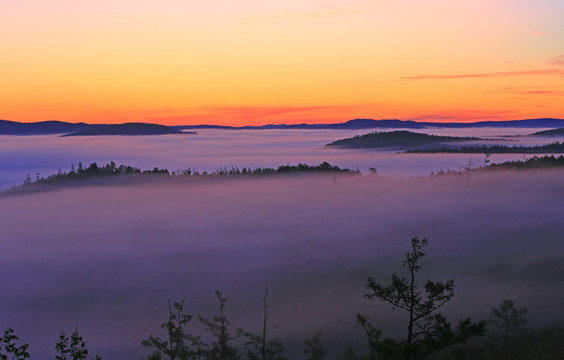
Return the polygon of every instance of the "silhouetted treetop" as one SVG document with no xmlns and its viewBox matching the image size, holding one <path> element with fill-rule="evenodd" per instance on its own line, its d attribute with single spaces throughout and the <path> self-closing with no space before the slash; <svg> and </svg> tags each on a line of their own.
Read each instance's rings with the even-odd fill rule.
<svg viewBox="0 0 564 360">
<path fill-rule="evenodd" d="M 371 359 L 387 359 L 420 360 L 427 359 L 438 351 L 452 345 L 464 342 L 472 336 L 481 335 L 485 332 L 486 321 L 474 322 L 469 318 L 461 319 L 455 329 L 443 314 L 436 312 L 453 298 L 455 285 L 453 279 L 442 281 L 427 280 L 421 287 L 418 282 L 418 273 L 421 268 L 420 260 L 425 256 L 423 249 L 427 244 L 427 240 L 416 237 L 411 240 L 411 251 L 406 253 L 403 264 L 407 271 L 407 277 L 402 277 L 394 273 L 389 284 L 385 285 L 379 284 L 372 278 L 368 278 L 366 298 L 372 300 L 376 299 L 389 303 L 393 308 L 397 308 L 406 312 L 408 316 L 407 329 L 405 338 L 398 340 L 389 338 L 381 339 L 382 330 L 373 327 L 367 316 L 357 314 L 357 320 L 364 327 L 369 343 Z"/>
</svg>

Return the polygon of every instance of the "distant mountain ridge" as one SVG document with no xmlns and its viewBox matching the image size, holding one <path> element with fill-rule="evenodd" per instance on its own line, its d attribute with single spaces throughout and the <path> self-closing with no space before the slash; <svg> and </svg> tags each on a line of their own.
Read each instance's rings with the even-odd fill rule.
<svg viewBox="0 0 564 360">
<path fill-rule="evenodd" d="M 239 127 L 212 125 L 180 125 L 171 127 L 179 129 L 202 129 L 206 128 L 217 129 L 313 129 L 343 129 L 356 130 L 378 128 L 393 128 L 414 129 L 437 128 L 465 128 L 488 127 L 513 128 L 555 128 L 564 127 L 564 119 L 550 118 L 540 118 L 536 119 L 531 119 L 500 121 L 486 121 L 467 123 L 461 123 L 449 122 L 445 123 L 437 122 L 418 122 L 410 120 L 386 119 L 377 120 L 371 119 L 354 119 L 343 123 L 329 124 L 276 124 L 257 126 L 243 126 Z"/>
<path fill-rule="evenodd" d="M 382 128 L 422 129 L 427 128 L 466 128 L 489 127 L 512 128 L 559 128 L 564 127 L 564 119 L 550 118 L 501 121 L 484 121 L 469 123 L 460 123 L 450 122 L 446 123 L 436 122 L 418 122 L 409 120 L 387 119 L 376 120 L 372 119 L 353 119 L 343 123 L 329 124 L 275 124 L 256 126 L 239 126 L 241 127 L 205 124 L 197 125 L 181 125 L 168 127 L 178 130 L 203 129 L 259 130 L 264 129 L 317 129 L 354 130 Z M 23 123 L 5 120 L 0 120 L 0 135 L 26 135 L 49 134 L 67 134 L 95 128 L 107 125 L 103 124 L 71 123 L 58 121 L 47 121 L 31 123 Z"/>
<path fill-rule="evenodd" d="M 50 120 L 52 121 L 47 121 L 31 123 L 23 123 L 5 120 L 0 120 L 0 135 L 29 135 L 52 134 L 61 134 L 81 131 L 101 126 L 99 125 L 82 123 L 72 123 Z"/>
<path fill-rule="evenodd" d="M 256 129 L 260 130 L 265 129 L 302 129 L 306 130 L 311 129 L 315 130 L 316 129 L 347 129 L 354 130 L 376 128 L 398 128 L 421 129 L 425 128 L 425 126 L 414 121 L 409 121 L 393 119 L 384 119 L 380 120 L 366 119 L 353 119 L 344 123 L 328 124 L 308 124 L 304 123 L 300 124 L 273 124 L 257 126 L 242 126 L 238 127 L 214 125 L 184 125 L 172 126 L 175 128 L 183 130 L 186 129 L 206 129 L 204 128 L 219 129 L 248 130 Z"/>
</svg>

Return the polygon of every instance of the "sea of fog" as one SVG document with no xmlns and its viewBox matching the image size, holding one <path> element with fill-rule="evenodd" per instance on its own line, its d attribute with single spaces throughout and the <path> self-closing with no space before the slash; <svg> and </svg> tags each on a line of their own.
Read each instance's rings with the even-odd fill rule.
<svg viewBox="0 0 564 360">
<path fill-rule="evenodd" d="M 375 326 L 384 328 L 384 336 L 401 336 L 405 328 L 405 314 L 382 303 L 364 299 L 367 276 L 385 284 L 394 272 L 402 274 L 402 257 L 409 249 L 410 238 L 416 236 L 429 238 L 420 279 L 456 279 L 455 299 L 444 308 L 444 313 L 455 321 L 462 316 L 486 320 L 491 310 L 505 299 L 513 299 L 518 306 L 528 306 L 530 325 L 564 324 L 564 253 L 562 212 L 564 195 L 563 170 L 544 170 L 423 178 L 412 177 L 441 168 L 454 168 L 483 160 L 478 156 L 415 156 L 384 152 L 356 151 L 322 148 L 328 141 L 362 132 L 244 131 L 246 132 L 202 131 L 196 137 L 138 137 L 62 138 L 51 136 L 2 137 L 2 173 L 50 172 L 57 167 L 67 169 L 70 163 L 113 160 L 146 168 L 155 166 L 172 168 L 190 166 L 201 171 L 222 166 L 277 166 L 281 163 L 328 161 L 340 166 L 360 168 L 376 167 L 383 176 L 285 176 L 104 186 L 86 186 L 0 198 L 0 330 L 12 327 L 23 342 L 31 344 L 32 359 L 54 358 L 54 342 L 62 329 L 69 334 L 77 326 L 93 354 L 98 352 L 106 359 L 138 359 L 149 354 L 139 343 L 151 334 L 163 335 L 159 326 L 168 318 L 167 302 L 185 298 L 187 312 L 211 317 L 219 311 L 213 290 L 221 290 L 227 299 L 226 312 L 229 317 L 239 317 L 234 326 L 257 332 L 261 327 L 262 297 L 267 283 L 273 323 L 279 324 L 271 335 L 283 341 L 294 359 L 302 359 L 302 340 L 323 329 L 322 343 L 330 350 L 329 359 L 337 359 L 349 343 L 361 354 L 367 351 L 363 330 L 355 321 L 357 311 L 371 317 Z M 187 331 L 201 332 L 196 320 Z"/>
<path fill-rule="evenodd" d="M 34 179 L 38 173 L 42 176 L 54 175 L 58 170 L 69 171 L 72 164 L 76 165 L 81 161 L 85 166 L 95 161 L 99 164 L 114 161 L 118 164 L 127 164 L 143 169 L 166 168 L 172 171 L 189 167 L 198 171 L 212 171 L 222 167 L 276 167 L 287 164 L 307 163 L 312 165 L 327 161 L 340 167 L 357 168 L 364 172 L 374 166 L 382 176 L 398 177 L 425 176 L 443 169 L 457 170 L 467 166 L 476 167 L 484 164 L 484 154 L 435 154 L 431 155 L 413 154 L 397 154 L 402 149 L 388 149 L 372 150 L 327 148 L 326 144 L 336 140 L 370 132 L 365 130 L 197 130 L 197 135 L 61 137 L 57 135 L 29 136 L 0 136 L 0 190 L 22 184 L 28 173 Z M 514 129 L 478 128 L 474 129 L 438 129 L 414 130 L 431 134 L 459 136 L 473 136 L 497 138 L 501 135 L 526 135 L 543 129 Z M 554 138 L 506 137 L 490 143 L 501 143 L 509 146 L 543 144 L 554 141 Z M 522 154 L 495 154 L 490 157 L 491 163 L 525 158 Z"/>
<path fill-rule="evenodd" d="M 336 180 L 331 175 L 235 179 L 114 186 L 83 187 L 0 198 L 0 329 L 15 328 L 21 340 L 31 344 L 32 358 L 54 358 L 53 343 L 62 329 L 70 333 L 77 326 L 92 350 L 110 359 L 138 359 L 148 354 L 139 343 L 150 334 L 162 335 L 159 327 L 167 318 L 167 301 L 185 298 L 188 313 L 209 316 L 217 314 L 216 288 L 228 298 L 227 315 L 239 318 L 234 326 L 257 332 L 260 328 L 264 284 L 269 284 L 272 322 L 279 325 L 271 335 L 285 342 L 294 359 L 301 359 L 301 341 L 321 330 L 332 359 L 341 355 L 347 343 L 366 353 L 363 331 L 355 321 L 357 311 L 370 316 L 387 337 L 404 334 L 406 315 L 384 304 L 363 299 L 368 275 L 380 282 L 388 281 L 392 272 L 402 273 L 401 261 L 413 236 L 428 237 L 429 244 L 420 279 L 456 279 L 456 298 L 443 310 L 456 321 L 460 316 L 486 320 L 492 308 L 508 297 L 521 306 L 528 306 L 531 326 L 564 322 L 561 300 L 564 296 L 564 255 L 562 211 L 564 192 L 562 169 L 413 179 L 391 179 L 375 176 L 338 176 Z M 188 330 L 199 333 L 198 324 Z"/>
</svg>

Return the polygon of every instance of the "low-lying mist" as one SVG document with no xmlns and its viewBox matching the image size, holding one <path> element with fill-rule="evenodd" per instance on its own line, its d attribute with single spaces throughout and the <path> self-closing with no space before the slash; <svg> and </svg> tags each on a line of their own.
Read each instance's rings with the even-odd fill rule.
<svg viewBox="0 0 564 360">
<path fill-rule="evenodd" d="M 151 334 L 160 334 L 160 325 L 168 318 L 167 301 L 186 299 L 186 308 L 190 314 L 214 315 L 218 304 L 213 291 L 218 288 L 228 299 L 226 311 L 232 317 L 241 315 L 235 326 L 258 332 L 260 326 L 264 285 L 269 284 L 272 321 L 280 325 L 272 333 L 300 358 L 302 340 L 321 330 L 331 358 L 339 357 L 347 344 L 353 344 L 359 352 L 367 352 L 363 329 L 354 321 L 357 311 L 372 317 L 373 325 L 384 328 L 384 336 L 402 335 L 405 319 L 400 311 L 363 298 L 367 276 L 386 283 L 393 272 L 402 274 L 402 259 L 413 236 L 429 238 L 420 279 L 456 280 L 455 298 L 443 311 L 454 320 L 468 315 L 476 320 L 487 319 L 492 308 L 508 297 L 521 306 L 528 306 L 531 326 L 564 322 L 561 302 L 564 295 L 564 255 L 562 209 L 564 193 L 563 170 L 539 171 L 502 172 L 401 180 L 372 176 L 285 176 L 114 186 L 83 187 L 0 198 L 0 330 L 13 326 L 22 342 L 30 343 L 32 359 L 53 357 L 53 344 L 61 329 L 70 332 L 77 326 L 91 349 L 109 359 L 132 359 L 148 355 L 139 342 Z"/>
<path fill-rule="evenodd" d="M 0 136 L 0 190 L 22 184 L 28 173 L 34 180 L 38 173 L 44 177 L 61 171 L 69 171 L 70 167 L 81 162 L 86 166 L 92 162 L 105 163 L 112 161 L 137 167 L 141 169 L 166 168 L 173 171 L 190 167 L 194 170 L 211 172 L 222 167 L 236 166 L 240 168 L 273 167 L 288 164 L 306 163 L 312 165 L 326 161 L 342 168 L 358 169 L 363 172 L 374 166 L 381 175 L 392 177 L 426 176 L 441 169 L 457 170 L 469 166 L 474 168 L 484 164 L 484 154 L 398 154 L 406 148 L 386 149 L 344 149 L 324 146 L 333 141 L 371 132 L 371 130 L 230 130 L 198 129 L 198 135 L 181 136 L 171 135 L 149 136 L 118 136 L 62 137 L 57 135 L 25 136 Z M 540 129 L 471 128 L 467 129 L 426 129 L 417 131 L 437 135 L 498 138 L 502 135 L 518 135 L 529 134 Z M 544 144 L 564 138 L 522 137 L 502 137 L 500 141 L 490 141 L 491 144 L 500 143 L 508 146 Z M 489 158 L 490 164 L 513 160 L 522 160 L 527 155 L 519 154 L 494 154 Z"/>
</svg>

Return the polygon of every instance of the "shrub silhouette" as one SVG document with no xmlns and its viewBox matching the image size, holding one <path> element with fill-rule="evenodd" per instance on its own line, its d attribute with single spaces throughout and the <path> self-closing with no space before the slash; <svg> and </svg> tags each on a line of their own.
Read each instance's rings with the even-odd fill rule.
<svg viewBox="0 0 564 360">
<path fill-rule="evenodd" d="M 180 302 L 168 303 L 169 311 L 169 316 L 168 321 L 162 324 L 161 328 L 165 329 L 168 337 L 164 340 L 151 334 L 148 339 L 142 340 L 141 344 L 146 347 L 150 348 L 153 352 L 149 355 L 148 360 L 155 360 L 162 359 L 163 355 L 172 360 L 176 360 L 195 359 L 199 358 L 199 336 L 194 336 L 185 332 L 185 327 L 190 323 L 192 316 L 185 313 L 184 308 L 185 298 Z M 186 342 L 191 342 L 191 346 Z"/>
<path fill-rule="evenodd" d="M 55 350 L 57 351 L 56 360 L 86 360 L 89 351 L 83 338 L 79 333 L 78 328 L 75 329 L 69 338 L 66 334 L 62 331 L 58 339 L 55 343 Z M 102 356 L 96 355 L 94 360 L 102 360 Z"/>
<path fill-rule="evenodd" d="M 16 345 L 15 342 L 20 339 L 15 335 L 14 329 L 10 328 L 4 331 L 4 335 L 0 337 L 0 360 L 21 360 L 30 358 L 30 355 L 28 351 L 29 344 Z"/>
</svg>

